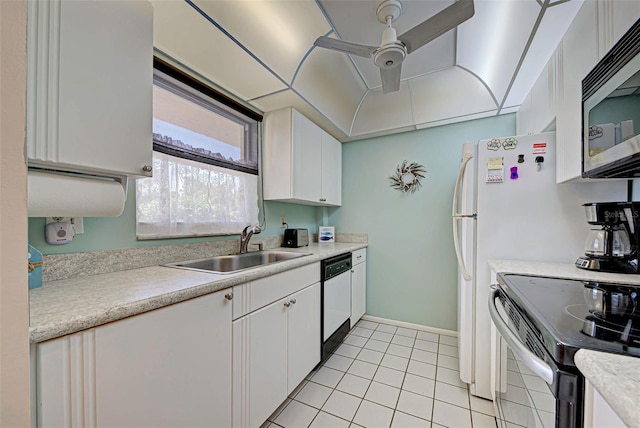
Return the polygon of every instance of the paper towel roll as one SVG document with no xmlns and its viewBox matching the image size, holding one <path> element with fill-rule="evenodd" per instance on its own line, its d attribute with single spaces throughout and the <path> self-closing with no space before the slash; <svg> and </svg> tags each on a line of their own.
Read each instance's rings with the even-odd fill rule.
<svg viewBox="0 0 640 428">
<path fill-rule="evenodd" d="M 80 175 L 67 175 L 29 170 L 28 175 L 28 216 L 33 217 L 117 217 L 123 212 L 126 198 L 126 191 L 122 184 L 116 181 Z"/>
</svg>

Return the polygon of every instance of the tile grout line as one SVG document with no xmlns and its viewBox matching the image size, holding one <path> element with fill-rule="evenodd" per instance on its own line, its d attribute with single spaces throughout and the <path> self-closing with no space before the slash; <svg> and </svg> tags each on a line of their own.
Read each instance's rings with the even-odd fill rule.
<svg viewBox="0 0 640 428">
<path fill-rule="evenodd" d="M 442 335 L 437 334 L 437 342 L 426 339 L 418 339 L 418 330 L 411 337 L 397 332 L 402 328 L 393 326 L 395 330 L 391 333 L 379 330 L 380 326 L 388 325 L 379 322 L 374 330 L 368 327 L 356 325 L 354 328 L 372 331 L 367 337 L 351 332 L 347 335 L 358 337 L 360 341 L 364 340 L 361 346 L 343 343 L 358 349 L 354 357 L 333 353 L 331 358 L 335 355 L 352 360 L 344 369 L 338 369 L 325 365 L 329 359 L 322 364 L 314 374 L 304 380 L 304 384 L 295 395 L 288 397 L 289 401 L 279 412 L 275 419 L 294 401 L 318 411 L 309 424 L 310 426 L 317 419 L 321 411 L 351 424 L 356 424 L 354 420 L 364 401 L 393 411 L 390 422 L 391 426 L 396 417 L 397 412 L 434 424 L 433 418 L 435 414 L 435 401 L 445 403 L 468 412 L 469 421 L 473 427 L 473 411 L 492 418 L 496 417 L 481 410 L 474 410 L 471 406 L 471 395 L 469 389 L 446 381 L 438 380 L 438 375 L 442 371 L 439 369 L 456 370 L 440 365 L 442 355 L 452 359 L 457 357 L 439 351 L 446 349 L 441 346 L 457 347 L 449 343 L 442 342 Z M 313 380 L 319 370 L 325 367 L 341 373 L 340 378 L 330 392 L 327 398 L 319 408 L 301 401 L 297 398 L 308 383 L 328 387 Z M 435 370 L 434 379 L 418 374 L 410 373 L 415 376 L 433 382 L 432 397 L 419 392 L 415 392 L 405 389 L 409 366 L 411 361 L 434 366 Z M 348 420 L 323 409 L 331 396 L 336 390 L 360 400 L 352 418 Z M 414 414 L 401 411 L 397 409 L 403 391 L 412 393 L 425 398 L 431 399 L 432 403 L 430 417 L 430 421 Z M 365 398 L 371 389 L 373 382 L 399 391 L 393 407 L 372 401 Z M 436 390 L 438 383 L 459 389 L 464 389 L 466 393 L 466 408 L 462 406 L 436 398 Z M 368 381 L 368 385 L 362 397 L 337 389 L 339 384 L 344 380 L 347 374 Z M 382 367 L 402 374 L 402 379 L 399 386 L 374 379 Z M 370 378 L 353 373 L 348 372 L 356 361 L 366 364 L 375 365 L 375 370 Z M 387 355 L 408 360 L 404 370 L 399 370 L 395 367 L 386 366 L 381 363 Z M 435 353 L 435 364 L 412 358 L 416 350 L 431 354 Z M 371 361 L 358 358 L 365 349 L 370 352 L 382 355 L 378 363 L 372 363 Z M 408 357 L 393 354 L 388 351 L 392 344 L 409 350 Z M 426 349 L 415 348 L 417 340 L 436 344 L 436 352 Z M 387 344 L 384 351 L 365 347 L 371 340 Z M 372 338 L 375 332 L 390 334 L 389 341 Z M 407 346 L 402 343 L 392 343 L 397 336 L 399 342 L 403 342 L 400 338 L 412 339 L 412 346 Z M 274 426 L 281 427 L 273 421 L 269 419 Z M 368 334 L 359 329 L 356 333 Z"/>
</svg>

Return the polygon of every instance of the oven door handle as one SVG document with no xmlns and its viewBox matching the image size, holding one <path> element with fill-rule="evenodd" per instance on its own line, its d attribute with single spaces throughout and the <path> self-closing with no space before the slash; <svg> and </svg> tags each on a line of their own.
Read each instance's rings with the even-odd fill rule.
<svg viewBox="0 0 640 428">
<path fill-rule="evenodd" d="M 498 312 L 496 304 L 498 289 L 492 288 L 489 301 L 489 312 L 492 320 L 496 328 L 502 337 L 515 354 L 524 362 L 526 366 L 545 381 L 550 386 L 553 382 L 553 372 L 552 368 L 534 354 L 524 345 L 520 341 L 513 333 L 504 321 Z"/>
</svg>

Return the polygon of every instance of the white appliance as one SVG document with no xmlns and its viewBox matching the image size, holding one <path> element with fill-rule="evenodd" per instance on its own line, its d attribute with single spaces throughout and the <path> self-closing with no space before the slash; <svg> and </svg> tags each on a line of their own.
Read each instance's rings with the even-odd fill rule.
<svg viewBox="0 0 640 428">
<path fill-rule="evenodd" d="M 584 244 L 589 227 L 584 221 L 583 202 L 625 201 L 627 197 L 627 181 L 583 182 L 556 184 L 555 132 L 495 139 L 464 144 L 459 174 L 454 192 L 453 213 L 454 242 L 459 263 L 458 288 L 458 318 L 460 378 L 469 385 L 471 393 L 491 400 L 490 368 L 491 344 L 488 302 L 492 278 L 488 259 L 503 259 L 573 263 L 584 251 Z"/>
<path fill-rule="evenodd" d="M 321 348 L 321 360 L 325 361 L 341 343 L 347 335 L 350 329 L 351 305 L 351 279 L 352 253 L 347 253 L 321 261 L 321 297 L 322 301 L 321 312 L 322 339 Z"/>
</svg>

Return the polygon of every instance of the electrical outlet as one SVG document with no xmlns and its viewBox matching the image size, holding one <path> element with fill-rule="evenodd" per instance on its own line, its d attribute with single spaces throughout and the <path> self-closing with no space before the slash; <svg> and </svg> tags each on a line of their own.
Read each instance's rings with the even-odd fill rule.
<svg viewBox="0 0 640 428">
<path fill-rule="evenodd" d="M 286 228 L 287 226 L 286 222 L 285 221 L 285 216 L 281 216 L 280 219 L 281 224 L 281 228 Z"/>
<path fill-rule="evenodd" d="M 47 217 L 44 224 L 57 223 L 69 223 L 73 226 L 75 234 L 83 234 L 84 232 L 83 221 L 83 217 Z"/>
</svg>

